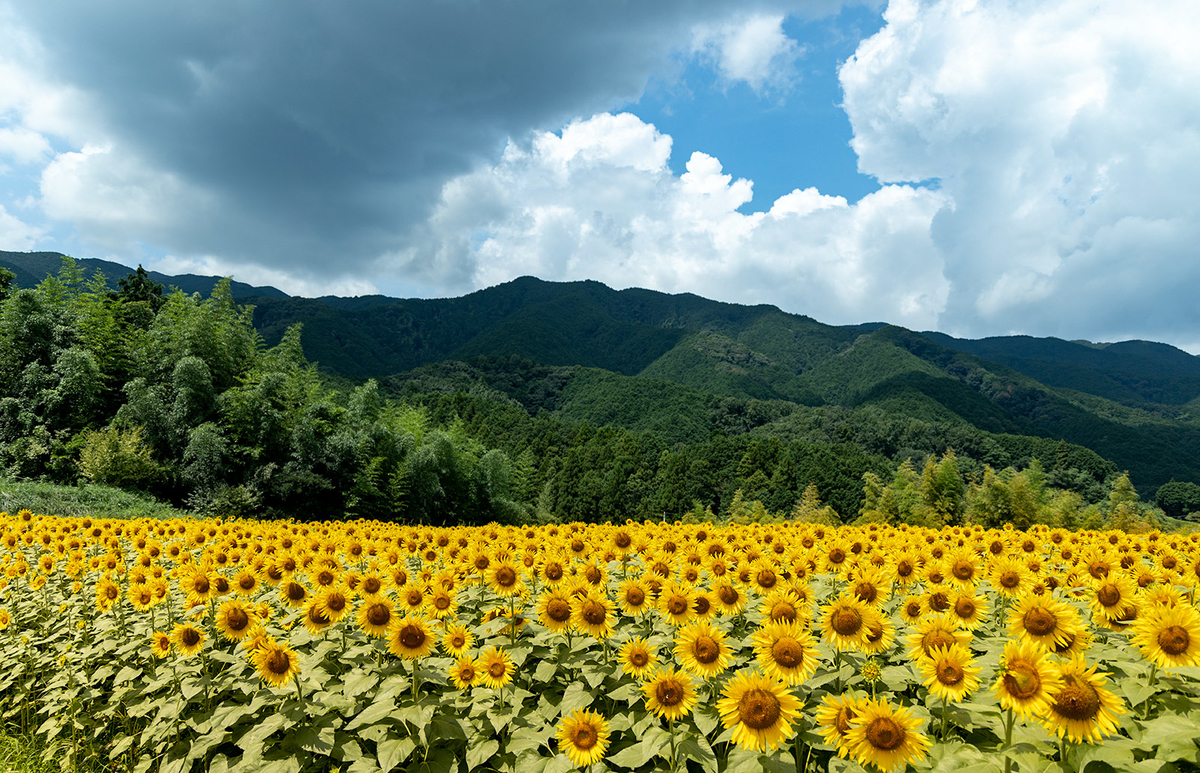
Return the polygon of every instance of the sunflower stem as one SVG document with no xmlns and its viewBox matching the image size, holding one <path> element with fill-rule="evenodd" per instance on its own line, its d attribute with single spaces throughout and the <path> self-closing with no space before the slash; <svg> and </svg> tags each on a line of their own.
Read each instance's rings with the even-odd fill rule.
<svg viewBox="0 0 1200 773">
<path fill-rule="evenodd" d="M 298 700 L 302 711 L 304 708 L 304 701 L 298 673 L 294 674 L 294 680 L 297 692 Z"/>
<path fill-rule="evenodd" d="M 1005 727 L 1005 735 L 1004 748 L 1006 752 L 1011 748 L 1012 736 L 1015 720 L 1013 709 L 1009 708 L 1006 712 Z M 1012 759 L 1006 756 L 1005 761 L 1005 773 L 1011 773 L 1012 765 Z"/>
<path fill-rule="evenodd" d="M 942 739 L 944 743 L 947 740 L 948 734 L 948 700 L 943 696 L 943 706 L 942 717 L 943 721 L 942 726 Z"/>
<path fill-rule="evenodd" d="M 670 748 L 671 752 L 670 759 L 670 767 L 671 773 L 675 773 L 677 766 L 677 760 L 676 741 L 673 722 L 668 721 L 668 729 L 670 737 Z"/>
</svg>

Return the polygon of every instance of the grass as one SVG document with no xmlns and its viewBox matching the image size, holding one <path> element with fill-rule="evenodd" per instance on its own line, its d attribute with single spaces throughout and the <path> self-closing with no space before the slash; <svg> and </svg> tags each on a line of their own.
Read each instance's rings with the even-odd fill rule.
<svg viewBox="0 0 1200 773">
<path fill-rule="evenodd" d="M 191 513 L 174 508 L 146 494 L 98 485 L 68 486 L 41 482 L 0 479 L 0 511 L 15 513 L 24 508 L 39 514 L 69 517 L 84 516 L 107 518 L 165 518 L 190 517 Z"/>
<path fill-rule="evenodd" d="M 49 773 L 58 769 L 41 759 L 38 746 L 30 739 L 8 735 L 6 731 L 0 729 L 0 773 Z"/>
</svg>

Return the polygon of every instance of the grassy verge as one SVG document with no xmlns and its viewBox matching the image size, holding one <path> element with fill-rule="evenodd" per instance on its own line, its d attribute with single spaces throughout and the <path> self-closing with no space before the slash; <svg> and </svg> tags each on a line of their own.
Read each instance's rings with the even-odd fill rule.
<svg viewBox="0 0 1200 773">
<path fill-rule="evenodd" d="M 38 514 L 64 516 L 88 516 L 108 518 L 158 518 L 189 517 L 190 513 L 174 508 L 147 495 L 99 485 L 65 486 L 48 483 L 0 479 L 0 510 L 15 513 L 24 508 Z"/>
</svg>

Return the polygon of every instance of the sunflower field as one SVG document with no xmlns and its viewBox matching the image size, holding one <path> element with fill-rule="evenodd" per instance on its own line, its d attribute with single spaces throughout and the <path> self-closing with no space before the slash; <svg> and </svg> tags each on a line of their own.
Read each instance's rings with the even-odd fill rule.
<svg viewBox="0 0 1200 773">
<path fill-rule="evenodd" d="M 352 771 L 564 773 L 569 770 L 716 773 L 883 770 L 1170 772 L 1200 767 L 1200 616 L 1194 604 L 1200 577 L 1200 535 L 1031 529 L 838 527 L 801 523 L 737 526 L 642 523 L 439 529 L 386 523 L 58 518 L 23 512 L 0 515 L 0 713 L 9 732 L 31 735 L 62 765 L 133 771 Z"/>
</svg>

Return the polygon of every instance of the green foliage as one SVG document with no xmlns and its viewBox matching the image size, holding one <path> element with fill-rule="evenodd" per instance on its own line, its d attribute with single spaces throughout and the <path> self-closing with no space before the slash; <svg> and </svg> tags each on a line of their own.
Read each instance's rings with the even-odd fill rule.
<svg viewBox="0 0 1200 773">
<path fill-rule="evenodd" d="M 1200 485 L 1189 482 L 1179 482 L 1172 480 L 1159 488 L 1155 495 L 1155 504 L 1168 516 L 1174 518 L 1184 518 L 1193 513 L 1200 513 Z"/>
<path fill-rule="evenodd" d="M 102 430 L 87 430 L 83 436 L 83 445 L 80 451 L 79 469 L 90 482 L 122 488 L 147 489 L 153 486 L 162 475 L 161 469 L 152 457 L 151 449 L 143 442 L 141 427 L 126 430 L 113 426 Z"/>
</svg>

